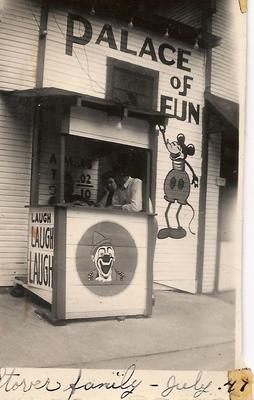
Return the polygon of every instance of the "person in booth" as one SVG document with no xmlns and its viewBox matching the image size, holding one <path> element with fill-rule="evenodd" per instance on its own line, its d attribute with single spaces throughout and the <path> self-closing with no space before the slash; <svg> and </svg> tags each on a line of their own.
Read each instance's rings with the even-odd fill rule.
<svg viewBox="0 0 254 400">
<path fill-rule="evenodd" d="M 115 181 L 113 172 L 111 171 L 107 171 L 107 172 L 103 174 L 101 178 L 103 183 L 105 192 L 98 204 L 99 207 L 108 207 L 112 206 L 112 201 L 115 190 L 117 189 L 117 185 Z"/>
<path fill-rule="evenodd" d="M 142 180 L 129 176 L 128 171 L 126 166 L 122 164 L 118 164 L 114 169 L 114 174 L 115 180 L 117 184 L 117 188 L 114 193 L 112 200 L 112 207 L 117 209 L 121 209 L 125 211 L 132 212 L 138 212 L 142 211 Z"/>
</svg>

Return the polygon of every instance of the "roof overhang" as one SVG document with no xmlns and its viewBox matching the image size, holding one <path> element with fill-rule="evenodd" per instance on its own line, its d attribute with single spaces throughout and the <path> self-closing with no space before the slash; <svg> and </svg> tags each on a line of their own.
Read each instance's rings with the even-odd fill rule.
<svg viewBox="0 0 254 400">
<path fill-rule="evenodd" d="M 140 109 L 123 104 L 114 102 L 106 99 L 82 94 L 77 92 L 51 87 L 45 88 L 38 88 L 22 90 L 16 90 L 7 93 L 10 95 L 22 99 L 27 99 L 36 100 L 37 105 L 39 104 L 44 105 L 55 104 L 56 99 L 60 99 L 65 104 L 83 106 L 106 112 L 108 115 L 117 116 L 122 119 L 125 116 L 146 120 L 153 124 L 163 125 L 167 125 L 168 118 L 166 114 L 156 111 L 149 111 Z"/>
<path fill-rule="evenodd" d="M 85 0 L 72 0 L 71 6 L 79 12 L 91 13 L 92 8 L 96 15 L 101 18 L 111 18 L 119 20 L 128 25 L 130 19 L 135 27 L 157 33 L 163 36 L 167 33 L 169 38 L 181 41 L 193 46 L 198 42 L 199 48 L 212 48 L 220 45 L 221 39 L 220 37 L 206 31 L 202 25 L 197 26 L 193 26 L 170 17 L 166 16 L 166 9 L 176 3 L 181 4 L 184 9 L 185 3 L 181 0 L 128 0 Z M 211 6 L 215 0 L 196 0 L 196 7 L 203 13 L 213 14 L 216 10 L 215 6 Z M 53 5 L 70 7 L 69 0 L 46 0 L 51 7 Z"/>
</svg>

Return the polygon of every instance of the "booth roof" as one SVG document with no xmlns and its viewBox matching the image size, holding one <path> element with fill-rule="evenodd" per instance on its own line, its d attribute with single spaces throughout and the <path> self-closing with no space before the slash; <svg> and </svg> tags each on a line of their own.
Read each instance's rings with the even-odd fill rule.
<svg viewBox="0 0 254 400">
<path fill-rule="evenodd" d="M 109 115 L 113 115 L 122 118 L 125 114 L 126 109 L 128 113 L 128 116 L 148 120 L 154 124 L 165 125 L 167 124 L 167 115 L 158 111 L 149 111 L 140 109 L 120 103 L 116 103 L 106 99 L 100 98 L 58 88 L 50 87 L 45 88 L 39 88 L 20 90 L 15 90 L 7 93 L 13 96 L 20 98 L 32 98 L 36 99 L 37 106 L 40 103 L 45 104 L 51 100 L 59 99 L 70 105 L 78 104 L 85 107 L 88 107 L 107 112 Z"/>
</svg>

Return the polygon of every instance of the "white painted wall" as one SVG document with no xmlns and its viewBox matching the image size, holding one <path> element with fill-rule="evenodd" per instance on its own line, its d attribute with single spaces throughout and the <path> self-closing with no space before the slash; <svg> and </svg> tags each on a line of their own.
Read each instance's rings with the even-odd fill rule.
<svg viewBox="0 0 254 400">
<path fill-rule="evenodd" d="M 3 9 L 0 24 L 0 89 L 5 90 L 27 89 L 35 87 L 36 78 L 37 56 L 39 35 L 40 11 L 39 2 L 36 0 L 4 0 L 1 2 Z"/>
<path fill-rule="evenodd" d="M 25 109 L 5 95 L 0 95 L 0 104 L 0 177 L 0 286 L 5 286 L 12 285 L 15 275 L 23 275 L 26 273 L 28 222 L 28 210 L 24 206 L 29 203 L 30 189 L 31 136 L 31 132 L 30 117 L 25 113 Z"/>
</svg>

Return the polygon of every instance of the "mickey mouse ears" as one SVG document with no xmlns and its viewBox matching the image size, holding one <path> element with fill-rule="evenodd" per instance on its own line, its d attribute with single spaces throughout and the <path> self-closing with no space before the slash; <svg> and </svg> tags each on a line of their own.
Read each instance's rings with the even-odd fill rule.
<svg viewBox="0 0 254 400">
<path fill-rule="evenodd" d="M 188 155 L 192 156 L 193 155 L 195 154 L 195 148 L 193 144 L 189 144 L 187 147 Z"/>
<path fill-rule="evenodd" d="M 177 135 L 177 141 L 178 143 L 181 147 L 186 149 L 187 154 L 191 156 L 195 154 L 195 148 L 193 144 L 190 144 L 186 145 L 185 142 L 185 135 L 181 133 Z"/>
<path fill-rule="evenodd" d="M 177 141 L 180 145 L 184 144 L 185 140 L 185 135 L 181 133 L 177 135 Z"/>
</svg>

